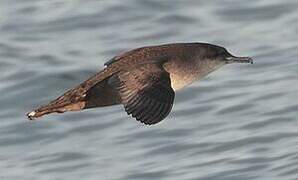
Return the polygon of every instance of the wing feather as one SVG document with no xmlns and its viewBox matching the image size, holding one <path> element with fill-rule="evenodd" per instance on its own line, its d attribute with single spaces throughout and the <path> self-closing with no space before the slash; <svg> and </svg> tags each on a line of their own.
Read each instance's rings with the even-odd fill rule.
<svg viewBox="0 0 298 180">
<path fill-rule="evenodd" d="M 173 88 L 172 90 L 169 74 L 161 67 L 157 65 L 153 64 L 143 64 L 129 71 L 120 72 L 114 76 L 110 82 L 112 86 L 114 86 L 118 90 L 121 101 L 127 113 L 130 114 L 139 121 L 145 124 L 155 124 L 161 121 L 168 115 L 171 110 L 173 103 L 175 95 Z"/>
</svg>

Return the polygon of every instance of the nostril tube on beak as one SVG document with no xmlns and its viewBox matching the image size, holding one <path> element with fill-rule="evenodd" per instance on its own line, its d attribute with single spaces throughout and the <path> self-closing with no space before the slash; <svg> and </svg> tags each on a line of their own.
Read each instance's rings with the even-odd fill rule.
<svg viewBox="0 0 298 180">
<path fill-rule="evenodd" d="M 248 63 L 253 64 L 253 59 L 250 57 L 237 57 L 231 56 L 233 57 L 227 57 L 226 59 L 227 63 L 230 63 L 228 64 L 233 63 Z"/>
</svg>

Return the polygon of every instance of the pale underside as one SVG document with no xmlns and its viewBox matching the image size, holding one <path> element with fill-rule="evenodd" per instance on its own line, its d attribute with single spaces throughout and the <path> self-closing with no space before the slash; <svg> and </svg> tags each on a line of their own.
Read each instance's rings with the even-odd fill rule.
<svg viewBox="0 0 298 180">
<path fill-rule="evenodd" d="M 216 70 L 224 65 L 224 63 L 222 64 L 210 64 L 210 68 L 206 68 L 209 66 L 202 66 L 202 68 L 196 68 L 184 66 L 177 66 L 169 64 L 165 64 L 164 67 L 166 71 L 170 73 L 171 86 L 174 90 L 175 91 L 182 89 L 187 86 L 193 83 L 193 82 L 201 79 L 212 72 Z M 191 70 L 191 74 L 190 72 Z"/>
</svg>

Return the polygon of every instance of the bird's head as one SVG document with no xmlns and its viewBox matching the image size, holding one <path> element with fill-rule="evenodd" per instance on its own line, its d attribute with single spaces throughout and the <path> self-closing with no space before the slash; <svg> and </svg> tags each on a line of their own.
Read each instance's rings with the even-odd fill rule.
<svg viewBox="0 0 298 180">
<path fill-rule="evenodd" d="M 222 64 L 241 63 L 249 63 L 253 64 L 253 59 L 249 57 L 238 57 L 233 55 L 229 52 L 223 47 L 215 45 L 202 43 L 201 42 L 200 47 L 198 53 L 200 59 L 214 61 L 212 62 L 216 62 L 216 64 Z"/>
</svg>

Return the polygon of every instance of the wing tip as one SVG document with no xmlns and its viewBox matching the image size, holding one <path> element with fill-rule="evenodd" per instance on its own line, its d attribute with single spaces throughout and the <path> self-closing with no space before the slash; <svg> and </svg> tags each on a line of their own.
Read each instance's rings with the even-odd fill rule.
<svg viewBox="0 0 298 180">
<path fill-rule="evenodd" d="M 30 120 L 34 120 L 35 119 L 36 111 L 30 111 L 32 112 L 27 113 L 27 118 Z"/>
<path fill-rule="evenodd" d="M 28 119 L 31 120 L 35 120 L 40 117 L 48 113 L 41 111 L 35 110 L 33 111 L 32 111 L 26 114 Z"/>
</svg>

